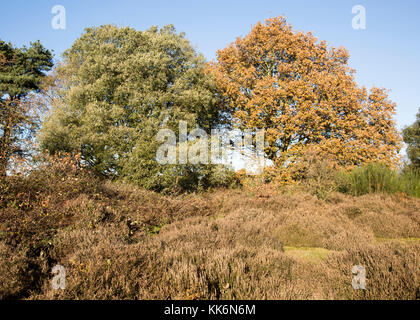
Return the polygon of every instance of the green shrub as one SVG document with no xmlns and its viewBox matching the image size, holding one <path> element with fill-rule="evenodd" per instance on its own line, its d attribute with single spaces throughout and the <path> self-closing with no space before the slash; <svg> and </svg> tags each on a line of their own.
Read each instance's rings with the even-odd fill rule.
<svg viewBox="0 0 420 320">
<path fill-rule="evenodd" d="M 235 172 L 230 167 L 222 165 L 163 165 L 157 166 L 149 171 L 136 170 L 126 176 L 122 179 L 146 189 L 164 194 L 173 194 L 197 192 L 203 191 L 214 188 L 224 188 L 233 187 L 239 184 L 238 180 L 235 176 Z"/>
<path fill-rule="evenodd" d="M 383 164 L 379 163 L 370 163 L 366 165 L 354 169 L 350 172 L 339 172 L 336 177 L 336 181 L 339 191 L 343 193 L 348 193 L 357 196 L 372 193 L 390 193 L 390 194 L 399 192 L 416 197 L 420 197 L 420 175 L 418 171 L 406 167 L 400 174 Z"/>
<path fill-rule="evenodd" d="M 345 186 L 348 190 L 341 190 L 347 192 L 357 196 L 370 193 L 393 193 L 399 191 L 400 188 L 398 174 L 385 165 L 380 163 L 370 163 L 364 166 L 356 168 L 344 177 L 344 181 L 347 179 Z"/>
<path fill-rule="evenodd" d="M 411 196 L 418 197 L 420 197 L 420 170 L 411 168 L 413 167 L 406 167 L 402 172 L 400 176 L 400 183 L 402 191 Z"/>
</svg>

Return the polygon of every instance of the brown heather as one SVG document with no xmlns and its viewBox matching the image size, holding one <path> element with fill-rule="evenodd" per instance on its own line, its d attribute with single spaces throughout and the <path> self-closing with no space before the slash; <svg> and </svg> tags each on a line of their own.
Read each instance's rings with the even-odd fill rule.
<svg viewBox="0 0 420 320">
<path fill-rule="evenodd" d="M 176 196 L 163 196 L 127 185 L 97 180 L 68 162 L 57 171 L 57 165 L 37 171 L 27 178 L 19 177 L 5 177 L 0 182 L 0 299 L 418 299 L 420 284 L 419 254 L 420 250 L 420 200 L 401 195 L 370 194 L 358 197 L 331 192 L 323 200 L 307 192 L 303 186 L 280 187 L 276 188 L 271 185 L 251 185 L 235 190 L 216 190 L 207 193 Z M 351 285 L 352 275 L 351 270 L 354 265 L 364 265 L 367 272 L 367 291 L 355 291 Z M 51 268 L 58 263 L 66 267 L 66 290 L 53 290 L 51 286 Z"/>
</svg>

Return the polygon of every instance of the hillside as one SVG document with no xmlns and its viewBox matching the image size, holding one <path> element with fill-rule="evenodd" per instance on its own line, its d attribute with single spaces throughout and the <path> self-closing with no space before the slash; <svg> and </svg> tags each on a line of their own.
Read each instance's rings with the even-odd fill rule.
<svg viewBox="0 0 420 320">
<path fill-rule="evenodd" d="M 418 258 L 420 251 L 420 200 L 403 195 L 370 194 L 358 197 L 333 192 L 323 201 L 300 187 L 276 187 L 268 185 L 177 196 L 164 196 L 127 185 L 101 181 L 77 170 L 65 173 L 51 170 L 36 172 L 28 177 L 6 177 L 0 183 L 0 299 L 315 299 L 415 299 L 420 297 L 420 271 Z M 66 267 L 66 290 L 53 290 L 51 286 L 51 269 L 56 263 Z M 352 268 L 357 264 L 366 268 L 366 290 L 353 290 L 352 285 Z"/>
</svg>

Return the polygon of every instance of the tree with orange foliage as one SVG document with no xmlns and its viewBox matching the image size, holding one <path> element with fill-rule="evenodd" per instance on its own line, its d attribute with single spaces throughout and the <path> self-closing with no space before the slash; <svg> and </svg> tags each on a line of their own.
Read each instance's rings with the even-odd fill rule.
<svg viewBox="0 0 420 320">
<path fill-rule="evenodd" d="M 295 32 L 282 16 L 255 25 L 247 36 L 238 39 L 223 50 L 218 51 L 216 60 L 209 64 L 209 72 L 213 74 L 221 97 L 220 107 L 229 122 L 242 129 L 265 129 L 266 139 L 266 156 L 280 167 L 285 167 L 297 160 L 309 146 L 316 145 L 320 152 L 321 158 L 325 155 L 332 156 L 339 165 L 348 168 L 368 162 L 379 161 L 394 165 L 399 161 L 398 155 L 401 139 L 395 127 L 393 117 L 396 105 L 389 100 L 385 89 L 373 87 L 369 92 L 363 87 L 359 87 L 354 79 L 354 71 L 348 65 L 349 54 L 345 48 L 329 47 L 325 41 L 320 41 L 310 33 Z"/>
</svg>

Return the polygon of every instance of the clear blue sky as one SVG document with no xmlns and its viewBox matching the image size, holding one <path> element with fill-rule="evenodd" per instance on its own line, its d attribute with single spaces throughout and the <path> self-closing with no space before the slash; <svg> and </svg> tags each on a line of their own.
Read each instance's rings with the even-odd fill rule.
<svg viewBox="0 0 420 320">
<path fill-rule="evenodd" d="M 121 26 L 128 26 L 141 30 L 146 29 L 153 25 L 174 24 L 178 31 L 184 31 L 194 46 L 210 60 L 214 58 L 217 49 L 223 48 L 237 37 L 245 35 L 250 31 L 251 25 L 270 17 L 284 15 L 296 30 L 311 31 L 317 36 L 335 46 L 345 46 L 351 53 L 350 65 L 357 71 L 356 78 L 359 84 L 369 87 L 374 85 L 391 89 L 390 97 L 397 103 L 397 121 L 399 129 L 414 122 L 415 116 L 420 105 L 420 1 L 416 0 L 393 1 L 389 0 L 252 0 L 218 0 L 210 1 L 176 0 L 157 0 L 153 1 L 137 0 L 21 0 L 6 1 L 2 0 L 0 25 L 0 39 L 11 42 L 18 47 L 38 39 L 48 48 L 53 49 L 57 59 L 65 49 L 69 48 L 75 39 L 79 37 L 85 27 L 101 25 L 111 23 Z M 53 15 L 50 11 L 54 5 L 63 5 L 66 9 L 66 30 L 55 30 L 50 26 Z M 366 9 L 366 30 L 353 30 L 351 23 L 353 17 L 352 6 L 362 4 Z"/>
</svg>

